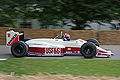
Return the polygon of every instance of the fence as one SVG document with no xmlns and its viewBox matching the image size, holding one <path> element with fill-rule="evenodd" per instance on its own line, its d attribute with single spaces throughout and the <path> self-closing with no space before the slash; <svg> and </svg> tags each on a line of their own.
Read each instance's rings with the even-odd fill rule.
<svg viewBox="0 0 120 80">
<path fill-rule="evenodd" d="M 90 38 L 94 38 L 98 40 L 100 43 L 100 44 L 105 45 L 120 45 L 120 31 L 112 30 L 114 31 L 103 31 L 87 30 L 64 30 L 60 29 L 62 30 L 56 29 L 47 30 L 43 29 L 21 29 L 11 28 L 1 27 L 0 30 L 0 44 L 3 45 L 6 43 L 6 31 L 13 30 L 20 31 L 24 31 L 25 35 L 25 38 L 53 38 L 57 35 L 60 34 L 61 30 L 64 34 L 66 32 L 70 34 L 71 35 L 71 39 L 75 40 L 76 39 L 80 38 L 86 40 Z"/>
</svg>

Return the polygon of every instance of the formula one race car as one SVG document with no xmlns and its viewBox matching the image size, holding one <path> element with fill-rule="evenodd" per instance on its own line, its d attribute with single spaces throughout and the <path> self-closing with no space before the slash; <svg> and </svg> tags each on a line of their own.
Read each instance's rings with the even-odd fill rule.
<svg viewBox="0 0 120 80">
<path fill-rule="evenodd" d="M 95 39 L 89 39 L 85 41 L 85 40 L 80 39 L 74 40 L 70 40 L 66 41 L 62 38 L 60 39 L 56 39 L 56 37 L 53 39 L 44 38 L 40 39 L 32 39 L 28 38 L 24 39 L 24 32 L 22 31 L 8 31 L 6 34 L 6 38 L 7 46 L 11 46 L 11 51 L 12 55 L 16 57 L 33 56 L 56 56 L 73 55 L 81 55 L 86 58 L 101 57 L 110 57 L 114 55 L 115 54 L 110 51 L 106 50 L 99 47 L 99 42 Z M 62 33 L 61 31 L 61 36 L 63 36 Z"/>
</svg>

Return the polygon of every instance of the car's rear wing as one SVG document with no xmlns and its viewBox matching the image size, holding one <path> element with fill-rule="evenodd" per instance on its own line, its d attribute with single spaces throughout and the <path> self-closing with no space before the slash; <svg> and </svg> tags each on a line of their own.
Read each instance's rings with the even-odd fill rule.
<svg viewBox="0 0 120 80">
<path fill-rule="evenodd" d="M 12 46 L 14 42 L 15 43 L 16 41 L 20 41 L 20 40 L 24 41 L 24 31 L 15 31 L 11 30 L 11 31 L 6 32 L 6 45 L 8 46 Z"/>
</svg>

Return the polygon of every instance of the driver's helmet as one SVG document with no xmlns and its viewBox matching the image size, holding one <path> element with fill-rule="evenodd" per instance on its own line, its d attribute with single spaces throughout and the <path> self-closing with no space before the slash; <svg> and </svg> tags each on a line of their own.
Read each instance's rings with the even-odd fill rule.
<svg viewBox="0 0 120 80">
<path fill-rule="evenodd" d="M 63 40 L 66 41 L 70 41 L 70 35 L 67 33 L 66 32 L 63 36 Z"/>
</svg>

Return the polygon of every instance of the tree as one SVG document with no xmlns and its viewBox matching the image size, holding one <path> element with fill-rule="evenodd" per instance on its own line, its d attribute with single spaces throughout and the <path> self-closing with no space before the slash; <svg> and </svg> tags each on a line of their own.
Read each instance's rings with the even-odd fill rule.
<svg viewBox="0 0 120 80">
<path fill-rule="evenodd" d="M 110 20 L 119 20 L 120 13 L 120 9 L 119 7 L 120 1 L 118 0 L 68 0 L 33 0 L 1 0 L 0 3 L 0 11 L 2 12 L 0 16 L 4 14 L 9 16 L 11 20 L 16 20 L 14 19 L 20 18 L 24 20 L 25 21 L 29 19 L 38 19 L 43 27 L 43 28 L 47 28 L 47 26 L 51 25 L 55 26 L 59 26 L 61 25 L 57 23 L 60 21 L 63 22 L 64 26 L 66 24 L 65 21 L 66 20 L 72 20 L 70 21 L 76 25 L 77 26 L 72 27 L 72 29 L 84 29 L 86 21 L 90 21 L 92 22 L 94 20 L 99 22 L 106 21 L 110 22 Z"/>
<path fill-rule="evenodd" d="M 33 0 L 20 0 L 22 1 L 16 0 L 0 0 L 0 26 L 8 27 L 12 27 L 17 20 L 18 19 L 22 19 L 23 21 L 27 21 L 26 20 L 31 18 L 30 15 L 32 15 L 30 11 L 31 11 L 30 6 L 36 2 Z"/>
<path fill-rule="evenodd" d="M 61 19 L 61 20 L 65 18 L 67 19 L 71 19 L 74 24 L 76 24 L 76 26 L 71 28 L 74 29 L 84 29 L 86 21 L 92 21 L 94 20 L 99 21 L 97 20 L 102 21 L 106 21 L 110 22 L 108 21 L 115 19 L 119 19 L 120 13 L 119 15 L 120 11 L 119 5 L 120 1 L 116 0 L 96 0 L 98 1 L 94 0 L 68 0 L 70 1 L 66 0 L 52 0 L 51 6 L 52 4 L 53 6 L 48 7 L 50 8 L 45 8 L 47 12 L 48 10 L 49 15 L 51 13 L 54 15 L 58 14 L 56 15 L 60 17 L 58 18 Z"/>
</svg>

